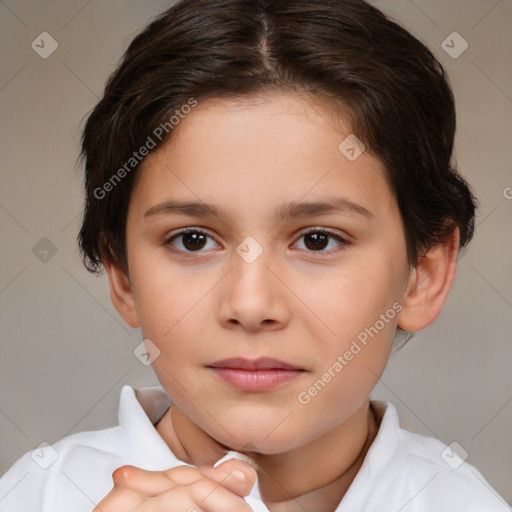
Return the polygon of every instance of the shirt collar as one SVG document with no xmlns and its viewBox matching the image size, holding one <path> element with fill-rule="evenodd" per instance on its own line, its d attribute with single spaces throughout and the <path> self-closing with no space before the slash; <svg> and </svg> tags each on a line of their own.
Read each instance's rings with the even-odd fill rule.
<svg viewBox="0 0 512 512">
<path fill-rule="evenodd" d="M 166 442 L 162 438 L 154 426 L 165 413 L 172 402 L 162 386 L 149 387 L 137 389 L 125 384 L 121 391 L 118 419 L 125 441 L 126 455 L 133 465 L 149 471 L 161 471 L 181 465 L 190 465 L 178 459 L 170 449 Z M 235 458 L 245 461 L 249 460 L 244 455 L 234 451 L 229 451 L 213 465 L 216 466 L 229 459 Z M 256 481 L 249 496 L 255 500 L 261 500 L 259 490 L 258 481 Z"/>
<path fill-rule="evenodd" d="M 171 402 L 169 397 L 161 387 L 150 387 L 136 390 L 128 385 L 124 385 L 121 391 L 118 419 L 124 438 L 127 456 L 135 466 L 148 470 L 163 470 L 181 463 L 174 455 L 168 446 L 159 434 L 153 424 L 164 414 Z"/>
<path fill-rule="evenodd" d="M 372 399 L 371 404 L 374 411 L 379 427 L 378 433 L 367 452 L 361 467 L 344 496 L 336 510 L 338 512 L 361 510 L 368 496 L 369 489 L 373 489 L 381 479 L 383 474 L 392 464 L 399 451 L 400 445 L 404 442 L 397 411 L 392 403 Z"/>
<path fill-rule="evenodd" d="M 180 465 L 189 465 L 176 457 L 157 431 L 154 425 L 166 412 L 172 401 L 161 386 L 135 389 L 126 384 L 121 391 L 118 419 L 125 439 L 127 456 L 135 466 L 148 470 L 161 471 Z M 367 492 L 373 482 L 377 482 L 381 474 L 388 467 L 399 447 L 401 433 L 397 411 L 391 403 L 373 400 L 371 404 L 376 414 L 377 420 L 380 424 L 378 433 L 367 453 L 359 471 L 341 502 L 337 512 L 352 509 Z M 246 460 L 245 456 L 235 451 L 230 451 L 216 462 L 215 466 L 231 458 Z M 249 496 L 257 500 L 261 499 L 257 480 Z"/>
</svg>

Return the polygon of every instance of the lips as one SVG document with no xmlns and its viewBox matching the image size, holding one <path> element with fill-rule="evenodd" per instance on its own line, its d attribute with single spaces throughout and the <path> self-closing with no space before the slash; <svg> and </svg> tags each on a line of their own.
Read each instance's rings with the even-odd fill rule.
<svg viewBox="0 0 512 512">
<path fill-rule="evenodd" d="M 269 391 L 293 380 L 302 375 L 306 370 L 278 360 L 269 358 L 261 358 L 254 360 L 250 360 L 243 358 L 231 358 L 219 361 L 207 366 L 223 381 L 239 391 L 256 393 Z"/>
<path fill-rule="evenodd" d="M 255 360 L 251 360 L 243 358 L 230 358 L 219 361 L 213 363 L 207 366 L 215 368 L 225 368 L 249 370 L 268 370 L 272 369 L 295 370 L 304 370 L 302 369 L 279 360 L 268 358 L 260 358 Z"/>
</svg>

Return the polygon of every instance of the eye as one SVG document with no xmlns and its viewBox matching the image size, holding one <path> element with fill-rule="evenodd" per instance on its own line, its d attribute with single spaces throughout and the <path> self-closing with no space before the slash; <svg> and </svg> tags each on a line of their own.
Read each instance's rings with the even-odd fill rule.
<svg viewBox="0 0 512 512">
<path fill-rule="evenodd" d="M 216 243 L 212 237 L 206 232 L 197 228 L 186 228 L 174 234 L 165 241 L 165 245 L 171 246 L 178 251 L 187 253 L 196 252 L 203 252 L 200 250 L 215 248 Z M 306 232 L 302 233 L 300 238 L 304 238 L 305 242 L 304 244 L 305 248 L 308 252 L 334 252 L 342 249 L 349 244 L 345 239 L 333 232 L 320 228 L 312 228 Z M 336 242 L 338 246 L 329 250 L 324 250 L 330 244 L 330 239 Z M 213 245 L 208 247 L 208 239 L 213 240 Z"/>
<path fill-rule="evenodd" d="M 214 240 L 204 231 L 197 228 L 187 228 L 180 231 L 166 240 L 165 245 L 170 245 L 182 252 L 200 252 L 207 244 L 208 239 Z M 180 243 L 173 243 L 176 239 Z M 207 247 L 208 249 L 213 247 Z"/>
<path fill-rule="evenodd" d="M 320 228 L 313 228 L 301 234 L 300 238 L 304 238 L 306 250 L 316 252 L 332 252 L 340 250 L 350 243 L 348 242 L 340 236 L 330 231 Z M 335 240 L 338 244 L 336 248 L 329 250 L 322 250 L 329 246 L 329 239 Z"/>
</svg>

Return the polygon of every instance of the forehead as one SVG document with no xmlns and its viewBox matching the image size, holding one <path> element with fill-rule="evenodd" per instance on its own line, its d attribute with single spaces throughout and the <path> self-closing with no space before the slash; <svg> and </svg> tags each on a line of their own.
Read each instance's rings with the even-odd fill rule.
<svg viewBox="0 0 512 512">
<path fill-rule="evenodd" d="M 371 211 L 391 212 L 397 208 L 386 179 L 384 165 L 367 150 L 351 161 L 343 151 L 347 137 L 352 137 L 349 115 L 338 111 L 336 116 L 327 105 L 303 95 L 293 94 L 272 94 L 239 99 L 211 99 L 200 102 L 174 127 L 171 136 L 165 144 L 146 157 L 139 169 L 133 197 L 143 209 L 165 200 L 199 200 L 244 212 L 275 211 L 276 204 L 303 199 L 311 201 L 333 194 L 359 203 Z"/>
</svg>

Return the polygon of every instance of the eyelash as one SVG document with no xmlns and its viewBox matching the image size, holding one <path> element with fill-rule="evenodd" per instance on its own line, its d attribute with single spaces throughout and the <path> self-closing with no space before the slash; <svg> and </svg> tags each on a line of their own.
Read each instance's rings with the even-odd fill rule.
<svg viewBox="0 0 512 512">
<path fill-rule="evenodd" d="M 344 249 L 349 243 L 347 240 L 331 231 L 321 228 L 312 228 L 300 234 L 299 239 L 309 234 L 322 234 L 334 239 L 341 244 L 336 249 L 332 249 L 328 251 L 322 250 L 317 251 L 307 250 L 305 251 L 313 254 L 318 253 L 322 254 L 325 253 L 336 253 L 339 251 Z M 213 239 L 213 237 L 203 230 L 199 228 L 186 228 L 168 237 L 164 243 L 171 251 L 180 253 L 191 254 L 205 252 L 201 250 L 195 251 L 184 251 L 180 249 L 176 249 L 172 244 L 173 240 L 188 233 L 196 233 L 201 234 Z"/>
</svg>

